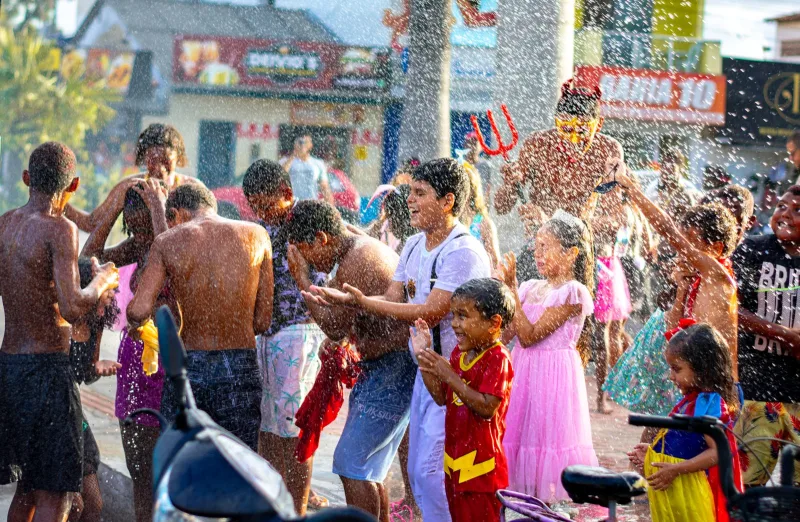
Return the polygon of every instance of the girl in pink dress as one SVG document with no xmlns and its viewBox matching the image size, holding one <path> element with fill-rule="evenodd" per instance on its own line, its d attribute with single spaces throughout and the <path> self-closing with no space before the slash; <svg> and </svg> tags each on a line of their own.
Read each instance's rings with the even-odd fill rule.
<svg viewBox="0 0 800 522">
<path fill-rule="evenodd" d="M 580 219 L 558 210 L 551 220 L 545 223 L 537 234 L 535 254 L 538 271 L 547 279 L 526 281 L 515 291 L 518 312 L 504 337 L 505 342 L 516 336 L 519 343 L 512 353 L 512 363 L 516 377 L 511 393 L 504 444 L 509 472 L 509 489 L 532 495 L 552 504 L 569 498 L 560 481 L 561 473 L 566 466 L 579 464 L 597 466 L 597 459 L 593 447 L 586 388 L 583 370 L 589 355 L 589 328 L 585 328 L 585 319 L 593 312 L 593 299 L 589 289 L 593 287 L 594 269 L 590 232 Z M 517 289 L 514 254 L 507 254 L 499 274 L 512 290 Z"/>
</svg>

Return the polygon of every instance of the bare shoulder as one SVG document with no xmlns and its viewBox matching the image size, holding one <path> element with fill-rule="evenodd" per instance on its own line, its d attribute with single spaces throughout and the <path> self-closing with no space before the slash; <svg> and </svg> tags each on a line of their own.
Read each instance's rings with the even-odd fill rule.
<svg viewBox="0 0 800 522">
<path fill-rule="evenodd" d="M 77 225 L 63 216 L 58 216 L 56 217 L 48 217 L 43 220 L 42 230 L 52 238 L 57 239 L 59 243 L 66 241 L 72 241 L 77 237 L 78 231 Z"/>
<path fill-rule="evenodd" d="M 594 140 L 597 147 L 607 153 L 621 158 L 623 155 L 623 149 L 621 143 L 613 137 L 603 134 L 598 133 L 595 137 Z"/>
</svg>

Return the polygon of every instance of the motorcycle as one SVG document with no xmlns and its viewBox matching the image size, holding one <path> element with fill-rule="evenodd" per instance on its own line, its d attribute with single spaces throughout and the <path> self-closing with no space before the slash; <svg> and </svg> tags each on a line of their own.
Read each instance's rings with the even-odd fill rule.
<svg viewBox="0 0 800 522">
<path fill-rule="evenodd" d="M 332 508 L 315 515 L 300 517 L 295 513 L 293 501 L 280 474 L 265 460 L 238 439 L 215 423 L 206 413 L 197 408 L 186 374 L 186 353 L 171 312 L 165 305 L 157 311 L 156 318 L 161 359 L 166 377 L 181 394 L 175 421 L 170 425 L 160 412 L 150 409 L 136 410 L 126 420 L 127 424 L 140 415 L 153 415 L 160 421 L 161 433 L 154 451 L 153 464 L 155 499 L 154 522 L 220 521 L 233 522 L 273 522 L 296 521 L 319 522 L 374 522 L 374 518 L 355 508 Z"/>
</svg>

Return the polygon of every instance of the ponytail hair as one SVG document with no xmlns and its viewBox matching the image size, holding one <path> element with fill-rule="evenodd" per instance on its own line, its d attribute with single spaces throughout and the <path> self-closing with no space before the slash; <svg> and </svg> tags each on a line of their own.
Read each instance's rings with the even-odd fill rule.
<svg viewBox="0 0 800 522">
<path fill-rule="evenodd" d="M 559 209 L 554 215 L 544 226 L 559 242 L 564 249 L 576 247 L 578 251 L 573 268 L 573 275 L 576 281 L 584 285 L 589 291 L 593 300 L 595 292 L 595 260 L 592 231 L 586 222 Z M 591 321 L 586 320 L 579 338 L 577 348 L 584 366 L 588 364 L 591 353 Z"/>
</svg>

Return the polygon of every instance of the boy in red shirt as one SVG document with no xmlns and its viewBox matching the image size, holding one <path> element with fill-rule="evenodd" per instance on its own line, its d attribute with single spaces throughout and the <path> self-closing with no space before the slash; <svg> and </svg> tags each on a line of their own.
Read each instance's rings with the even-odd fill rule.
<svg viewBox="0 0 800 522">
<path fill-rule="evenodd" d="M 500 341 L 503 329 L 513 318 L 515 306 L 511 291 L 502 283 L 494 278 L 472 279 L 455 290 L 451 297 L 452 325 L 458 344 L 448 361 L 431 349 L 431 333 L 423 319 L 417 320 L 411 333 L 413 346 L 426 387 L 438 406 L 446 405 L 445 426 L 445 487 L 452 521 L 499 521 L 501 505 L 494 495 L 496 491 L 508 486 L 508 472 L 502 442 L 513 374 L 509 353 Z"/>
</svg>

